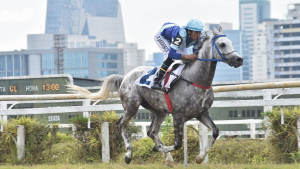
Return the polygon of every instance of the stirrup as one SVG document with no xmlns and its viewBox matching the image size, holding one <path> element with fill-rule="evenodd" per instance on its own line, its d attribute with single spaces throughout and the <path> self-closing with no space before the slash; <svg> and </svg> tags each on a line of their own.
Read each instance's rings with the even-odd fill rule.
<svg viewBox="0 0 300 169">
<path fill-rule="evenodd" d="M 162 90 L 162 85 L 158 83 L 154 83 L 151 88 L 151 89 L 155 89 Z"/>
</svg>

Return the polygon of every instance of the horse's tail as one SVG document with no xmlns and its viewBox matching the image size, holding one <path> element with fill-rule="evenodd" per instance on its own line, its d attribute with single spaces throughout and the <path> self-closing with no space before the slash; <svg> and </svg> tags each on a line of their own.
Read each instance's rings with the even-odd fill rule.
<svg viewBox="0 0 300 169">
<path fill-rule="evenodd" d="M 113 98 L 119 96 L 119 89 L 122 82 L 124 78 L 124 76 L 120 75 L 111 75 L 107 77 L 105 77 L 100 90 L 96 93 L 92 93 L 86 89 L 75 85 L 69 84 L 65 85 L 67 86 L 67 91 L 71 93 L 79 94 L 84 98 L 88 99 L 101 100 L 105 100 L 108 98 Z"/>
</svg>

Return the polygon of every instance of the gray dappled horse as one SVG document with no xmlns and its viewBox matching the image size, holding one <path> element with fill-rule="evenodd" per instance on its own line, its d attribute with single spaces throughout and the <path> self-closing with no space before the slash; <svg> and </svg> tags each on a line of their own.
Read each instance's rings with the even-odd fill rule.
<svg viewBox="0 0 300 169">
<path fill-rule="evenodd" d="M 212 28 L 213 37 L 206 36 L 199 46 L 198 60 L 189 62 L 181 77 L 186 80 L 178 80 L 174 85 L 172 91 L 168 94 L 172 103 L 173 109 L 172 113 L 175 137 L 175 144 L 171 146 L 165 146 L 158 136 L 159 129 L 166 116 L 170 111 L 165 101 L 164 93 L 159 90 L 153 90 L 146 87 L 137 86 L 135 82 L 149 67 L 144 66 L 138 67 L 134 69 L 124 76 L 120 75 L 112 75 L 105 78 L 100 91 L 97 93 L 91 93 L 86 89 L 73 85 L 69 85 L 69 89 L 74 92 L 80 94 L 86 98 L 93 99 L 100 99 L 104 100 L 114 95 L 118 94 L 121 100 L 124 110 L 124 114 L 117 123 L 124 141 L 126 148 L 125 161 L 128 165 L 132 159 L 132 146 L 126 132 L 126 126 L 129 121 L 137 112 L 140 105 L 153 113 L 153 119 L 147 134 L 156 144 L 152 150 L 162 152 L 167 155 L 166 164 L 173 167 L 174 162 L 170 153 L 171 151 L 180 149 L 182 146 L 183 128 L 186 121 L 196 118 L 212 131 L 212 137 L 205 149 L 204 153 L 197 155 L 196 162 L 201 163 L 210 150 L 219 134 L 219 130 L 214 123 L 211 118 L 208 111 L 212 104 L 214 99 L 213 91 L 211 87 L 217 64 L 216 60 L 226 62 L 227 64 L 236 68 L 243 65 L 243 59 L 234 49 L 231 41 L 224 35 L 221 26 L 218 31 Z M 201 88 L 193 86 L 191 82 L 203 87 Z"/>
</svg>

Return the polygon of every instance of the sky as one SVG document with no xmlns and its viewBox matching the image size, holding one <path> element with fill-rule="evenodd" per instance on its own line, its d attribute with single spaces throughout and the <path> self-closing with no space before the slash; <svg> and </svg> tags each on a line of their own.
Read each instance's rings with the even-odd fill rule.
<svg viewBox="0 0 300 169">
<path fill-rule="evenodd" d="M 189 19 L 195 18 L 200 20 L 204 23 L 213 23 L 228 22 L 233 24 L 233 29 L 239 29 L 239 7 L 238 9 L 239 0 L 119 0 L 122 11 L 126 42 L 133 43 L 137 43 L 139 49 L 144 49 L 146 53 L 146 58 L 150 58 L 149 56 L 154 52 L 160 52 L 154 41 L 154 35 L 163 23 L 168 22 L 173 22 L 179 25 L 185 25 Z M 10 51 L 23 49 L 27 49 L 27 34 L 43 34 L 45 31 L 45 24 L 47 0 L 0 0 L 0 51 Z M 300 0 L 270 0 L 271 4 L 271 17 L 273 18 L 284 19 L 287 12 L 287 4 L 294 3 L 300 3 Z"/>
</svg>

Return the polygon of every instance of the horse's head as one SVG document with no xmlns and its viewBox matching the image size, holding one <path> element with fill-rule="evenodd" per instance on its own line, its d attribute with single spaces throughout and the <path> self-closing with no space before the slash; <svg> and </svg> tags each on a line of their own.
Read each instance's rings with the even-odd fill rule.
<svg viewBox="0 0 300 169">
<path fill-rule="evenodd" d="M 224 62 L 228 64 L 230 66 L 232 66 L 236 68 L 239 67 L 243 65 L 243 59 L 237 52 L 234 48 L 233 45 L 232 41 L 227 38 L 226 35 L 223 34 L 223 30 L 222 27 L 219 27 L 219 31 L 213 28 L 212 29 L 213 36 L 212 39 L 212 48 L 213 58 L 219 59 Z M 218 52 L 213 52 L 216 51 Z"/>
</svg>

